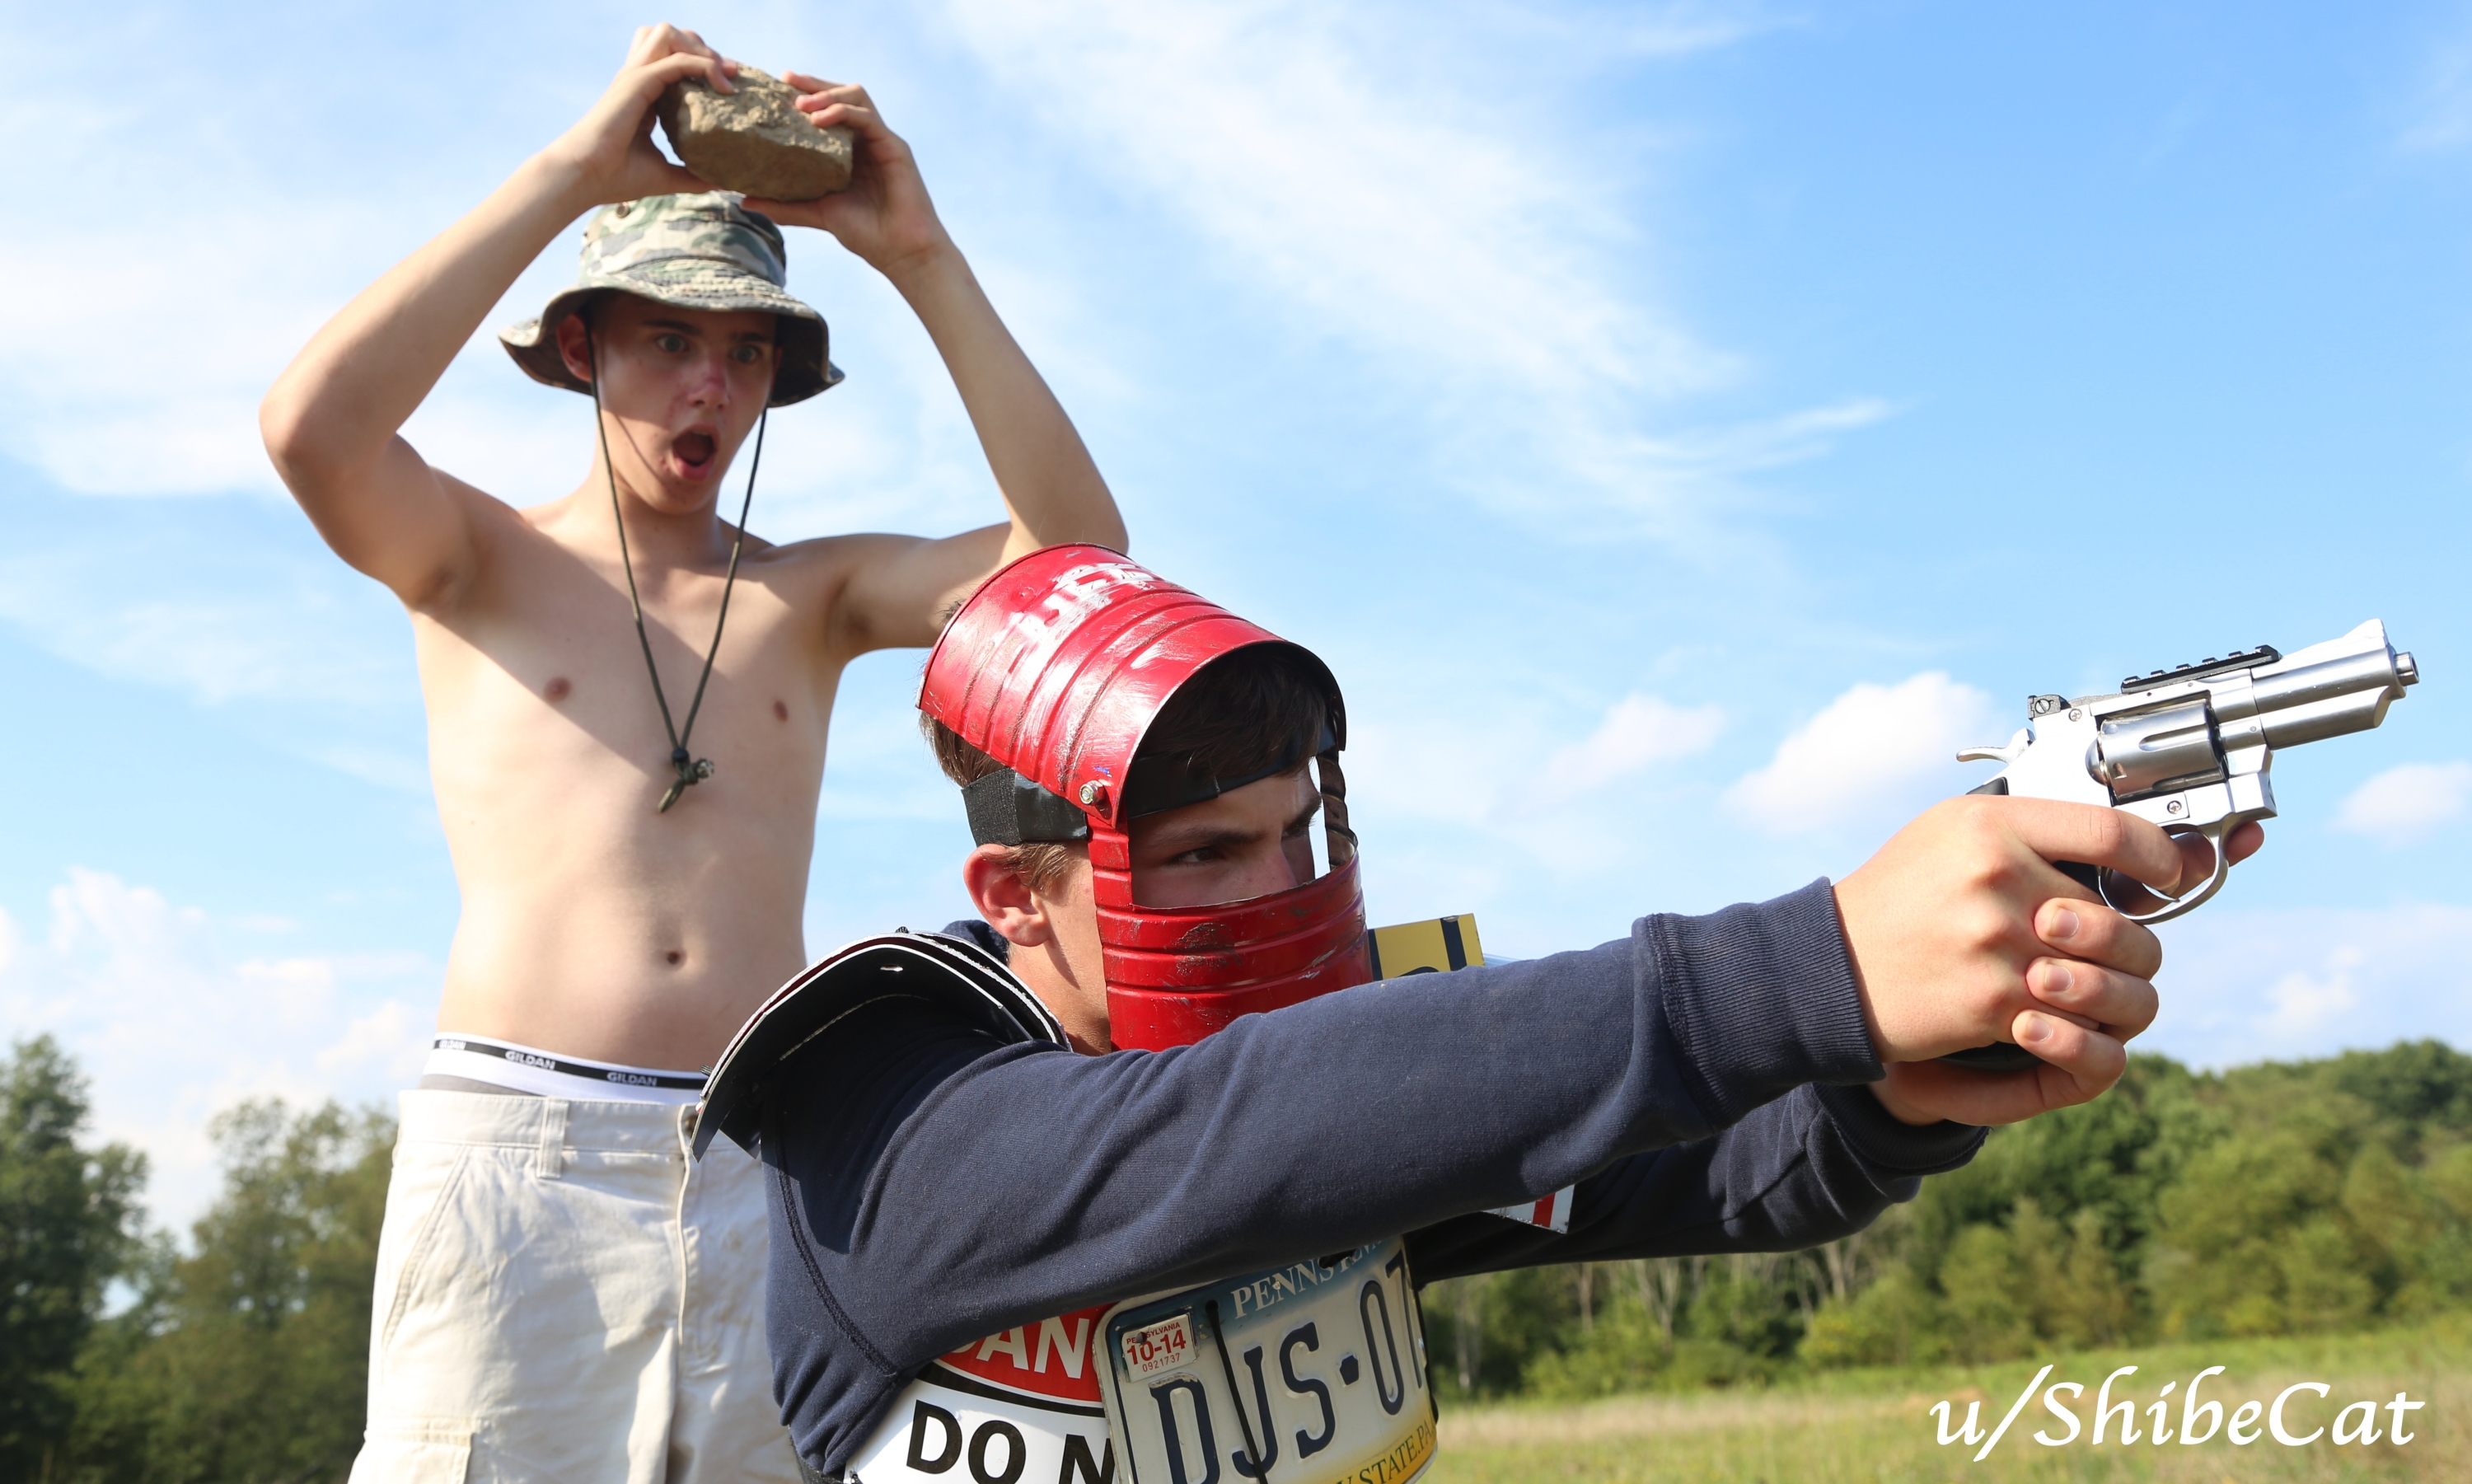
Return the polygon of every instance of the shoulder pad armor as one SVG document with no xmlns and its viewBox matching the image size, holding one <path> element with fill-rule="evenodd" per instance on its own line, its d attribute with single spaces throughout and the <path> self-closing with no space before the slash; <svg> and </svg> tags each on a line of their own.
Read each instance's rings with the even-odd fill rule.
<svg viewBox="0 0 2472 1484">
<path fill-rule="evenodd" d="M 780 1063 L 853 1011 L 877 1000 L 896 996 L 923 998 L 952 1010 L 1007 1044 L 1042 1041 L 1064 1046 L 1067 1038 L 1052 1014 L 1003 964 L 974 945 L 949 936 L 901 931 L 850 944 L 804 970 L 774 993 L 736 1033 L 708 1078 L 700 1108 L 691 1151 L 700 1160 L 719 1133 L 753 1153 L 770 1078 Z"/>
</svg>

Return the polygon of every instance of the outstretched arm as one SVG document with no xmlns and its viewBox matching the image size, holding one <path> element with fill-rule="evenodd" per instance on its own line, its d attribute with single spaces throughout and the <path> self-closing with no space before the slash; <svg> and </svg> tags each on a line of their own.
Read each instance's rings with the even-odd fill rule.
<svg viewBox="0 0 2472 1484">
<path fill-rule="evenodd" d="M 758 1149 L 772 1172 L 770 1316 L 777 1389 L 804 1457 L 838 1467 L 889 1405 L 891 1383 L 956 1345 L 1024 1321 L 1370 1241 L 1573 1183 L 1630 1153 L 1708 1137 L 1805 1082 L 1861 1083 L 1878 1074 L 1828 892 L 1822 883 L 1776 901 L 1698 919 L 1644 918 L 1627 940 L 1543 960 L 1370 984 L 1238 1021 L 1191 1047 L 1084 1058 L 1057 1047 L 1007 1046 L 904 993 L 884 993 L 838 1017 L 771 1073 Z"/>
<path fill-rule="evenodd" d="M 942 356 L 979 438 L 1010 521 L 940 539 L 900 540 L 854 576 L 835 614 L 836 636 L 846 651 L 933 643 L 945 610 L 1003 562 L 1045 546 L 1083 540 L 1123 550 L 1127 532 L 1109 491 L 1063 408 L 1009 331 L 937 215 L 908 144 L 886 126 L 864 88 L 792 72 L 786 80 L 803 92 L 797 104 L 821 127 L 846 127 L 857 134 L 853 181 L 846 191 L 803 203 L 750 199 L 748 204 L 781 223 L 822 228 L 887 277 L 914 309 Z"/>
<path fill-rule="evenodd" d="M 1913 1198 L 1922 1178 L 1964 1164 L 1982 1145 L 1985 1130 L 1950 1122 L 1918 1129 L 1893 1118 L 1866 1089 L 1809 1085 L 1760 1108 L 1716 1137 L 1630 1156 L 1577 1185 L 1567 1233 L 1558 1233 L 1484 1213 L 1456 1217 L 1410 1234 L 1411 1265 L 1417 1281 L 1546 1263 L 1736 1252 L 1782 1252 L 1808 1248 L 1866 1228 L 1890 1204 Z"/>
<path fill-rule="evenodd" d="M 527 161 L 477 208 L 384 275 L 325 324 L 278 379 L 261 407 L 261 431 L 278 472 L 334 551 L 416 608 L 432 608 L 461 588 L 473 563 L 465 509 L 453 489 L 397 433 L 509 285 L 555 236 L 592 205 L 657 194 L 709 189 L 702 180 L 664 159 L 650 140 L 651 105 L 671 81 L 701 75 L 725 91 L 732 68 L 693 35 L 665 25 L 638 30 L 625 63 L 599 102 L 565 134 Z"/>
</svg>

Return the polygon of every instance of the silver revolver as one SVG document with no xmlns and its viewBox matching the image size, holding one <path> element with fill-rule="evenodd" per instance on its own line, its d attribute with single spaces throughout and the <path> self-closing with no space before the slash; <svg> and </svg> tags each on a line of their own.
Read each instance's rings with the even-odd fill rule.
<svg viewBox="0 0 2472 1484">
<path fill-rule="evenodd" d="M 2159 922 L 2189 912 L 2221 890 L 2231 868 L 2224 837 L 2244 823 L 2276 815 L 2270 772 L 2274 750 L 2373 729 L 2419 675 L 2413 656 L 2392 649 L 2381 621 L 2373 619 L 2343 635 L 2285 656 L 2270 646 L 2124 680 L 2121 692 L 2071 698 L 2047 693 L 2028 699 L 2029 723 L 2004 747 L 1968 748 L 1958 760 L 2005 762 L 2002 773 L 1971 792 L 2079 802 L 2112 806 L 2153 822 L 2174 833 L 2197 832 L 2214 848 L 2213 874 L 2202 886 L 2150 912 L 2123 912 L 2137 922 Z M 2015 1046 L 1999 1043 L 1946 1059 L 1994 1071 L 2032 1065 L 2033 1059 Z M 2055 862 L 2117 909 L 2103 872 L 2080 863 Z"/>
</svg>

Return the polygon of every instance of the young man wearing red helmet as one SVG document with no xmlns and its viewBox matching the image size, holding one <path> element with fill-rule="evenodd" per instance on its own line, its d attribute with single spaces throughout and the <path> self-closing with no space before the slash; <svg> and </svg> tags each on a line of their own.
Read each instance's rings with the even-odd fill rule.
<svg viewBox="0 0 2472 1484">
<path fill-rule="evenodd" d="M 705 1094 L 698 1146 L 725 1134 L 769 1166 L 772 1233 L 769 1317 L 777 1395 L 810 1479 L 942 1477 L 965 1458 L 972 1479 L 1212 1484 L 1223 1478 L 1409 1479 L 1435 1446 L 1413 1289 L 1438 1277 L 1544 1262 L 1805 1247 L 1859 1229 L 1929 1175 L 1970 1159 L 1985 1126 L 2087 1100 L 2110 1086 L 2154 1009 L 2155 939 L 2047 863 L 2093 861 L 2168 891 L 2203 871 L 2164 834 L 2124 814 L 2024 800 L 1961 799 L 1930 810 L 1848 878 L 1700 918 L 1643 917 L 1624 940 L 1538 961 L 1373 983 L 1340 760 L 1346 726 L 1338 685 L 1318 658 L 1100 547 L 1040 551 L 997 573 L 955 614 L 928 665 L 920 705 L 980 843 L 963 872 L 982 922 L 860 942 L 796 979 L 739 1033 Z M 1568 1191 L 1562 1221 L 1524 1225 L 1493 1212 Z M 2002 1041 L 2014 1070 L 1937 1062 Z M 1318 868 L 1309 830 L 1319 813 L 1328 843 Z"/>
</svg>

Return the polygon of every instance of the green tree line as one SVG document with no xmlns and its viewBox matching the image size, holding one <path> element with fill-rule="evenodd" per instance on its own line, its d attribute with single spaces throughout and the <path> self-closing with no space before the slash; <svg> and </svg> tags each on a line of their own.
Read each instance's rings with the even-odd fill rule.
<svg viewBox="0 0 2472 1484">
<path fill-rule="evenodd" d="M 2359 1330 L 2472 1305 L 2472 1058 L 2432 1040 L 2378 1050 L 2201 1075 L 2163 1057 L 2138 1055 L 2116 1090 L 2096 1102 L 1996 1132 L 1967 1168 L 1926 1181 L 1920 1196 L 1856 1235 L 1806 1252 L 1573 1265 L 1436 1283 L 1425 1297 L 1435 1370 L 1447 1394 L 1562 1397 L 1762 1382 L 1799 1369 L 2003 1359 L 2100 1344 Z"/>
<path fill-rule="evenodd" d="M 2197 1074 L 2164 1058 L 2140 1056 L 2111 1096 L 1993 1135 L 1978 1159 L 1859 1234 L 1805 1253 L 1568 1265 L 1435 1284 L 1424 1302 L 1434 1371 L 1446 1394 L 1563 1396 L 1764 1383 L 1799 1369 L 2004 1358 L 2099 1343 L 2359 1329 L 2472 1305 L 2472 1056 L 2425 1041 L 2316 1061 Z M 84 1083 L 57 1044 L 37 1038 L 0 1064 L 0 1483 L 142 1479 L 169 1484 L 341 1480 L 360 1442 L 373 1265 L 393 1134 L 374 1112 L 248 1103 L 214 1120 L 225 1185 L 182 1244 L 142 1225 L 143 1158 L 123 1146 L 91 1142 Z"/>
<path fill-rule="evenodd" d="M 360 1446 L 375 1250 L 394 1136 L 390 1119 L 333 1106 L 298 1113 L 276 1102 L 248 1102 L 218 1116 L 209 1128 L 226 1168 L 221 1195 L 181 1245 L 142 1228 L 143 1157 L 120 1144 L 88 1145 L 86 1085 L 58 1045 L 45 1037 L 18 1044 L 0 1069 L 0 1481 L 157 1481 L 161 1484 L 267 1484 L 342 1480 Z"/>
</svg>

